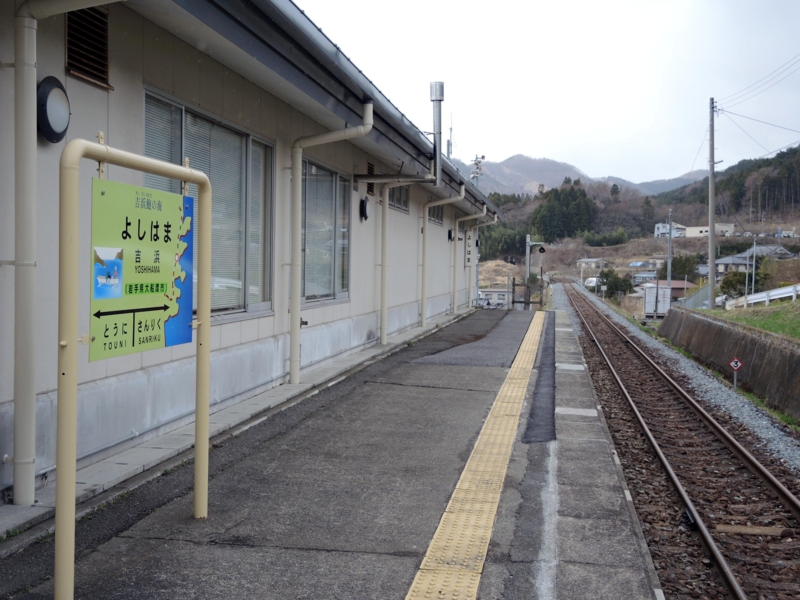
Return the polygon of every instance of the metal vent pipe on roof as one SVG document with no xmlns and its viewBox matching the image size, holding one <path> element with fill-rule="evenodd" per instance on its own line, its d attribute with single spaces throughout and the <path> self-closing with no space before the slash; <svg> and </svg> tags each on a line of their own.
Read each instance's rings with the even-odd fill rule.
<svg viewBox="0 0 800 600">
<path fill-rule="evenodd" d="M 433 169 L 435 178 L 434 186 L 439 187 L 441 184 L 441 177 L 442 127 L 441 106 L 444 99 L 444 82 L 431 82 L 430 87 L 430 96 L 433 103 L 434 161 Z"/>
</svg>

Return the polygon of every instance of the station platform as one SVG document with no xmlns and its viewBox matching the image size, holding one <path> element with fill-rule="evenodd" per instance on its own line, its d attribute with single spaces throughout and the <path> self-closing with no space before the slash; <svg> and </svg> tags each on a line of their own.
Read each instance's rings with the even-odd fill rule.
<svg viewBox="0 0 800 600">
<path fill-rule="evenodd" d="M 208 520 L 192 519 L 191 466 L 182 464 L 138 487 L 79 523 L 75 588 L 79 598 L 354 598 L 659 599 L 663 598 L 602 413 L 596 402 L 575 333 L 565 312 L 505 312 L 484 310 L 470 315 L 424 338 L 410 338 L 403 348 L 380 360 L 376 356 L 297 403 L 253 423 L 212 449 Z M 38 581 L 24 569 L 46 550 L 43 542 L 1 559 L 0 569 L 17 582 L 26 580 L 29 591 L 15 598 L 52 597 L 52 581 Z M 119 527 L 136 509 L 147 514 Z M 101 542 L 81 546 L 88 537 Z"/>
</svg>

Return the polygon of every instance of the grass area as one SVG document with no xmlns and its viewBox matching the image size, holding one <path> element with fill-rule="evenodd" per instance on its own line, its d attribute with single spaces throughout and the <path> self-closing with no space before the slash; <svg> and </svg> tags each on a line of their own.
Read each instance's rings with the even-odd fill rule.
<svg viewBox="0 0 800 600">
<path fill-rule="evenodd" d="M 743 324 L 766 331 L 783 335 L 800 341 L 800 302 L 789 302 L 775 302 L 767 306 L 759 306 L 729 310 L 713 310 L 710 314 L 725 320 Z"/>
</svg>

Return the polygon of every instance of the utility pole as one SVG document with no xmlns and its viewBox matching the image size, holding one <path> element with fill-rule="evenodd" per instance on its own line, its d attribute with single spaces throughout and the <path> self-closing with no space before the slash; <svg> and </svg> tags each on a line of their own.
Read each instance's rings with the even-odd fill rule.
<svg viewBox="0 0 800 600">
<path fill-rule="evenodd" d="M 709 288 L 709 297 L 708 306 L 709 310 L 713 309 L 715 305 L 716 272 L 715 227 L 715 189 L 714 168 L 715 164 L 714 149 L 714 117 L 716 105 L 712 96 L 709 106 L 709 116 L 710 120 L 709 131 L 709 199 L 708 222 L 708 233 L 709 237 L 708 244 Z"/>
<path fill-rule="evenodd" d="M 669 227 L 668 242 L 667 265 L 667 277 L 668 285 L 671 289 L 672 273 L 672 208 L 669 211 Z"/>
</svg>

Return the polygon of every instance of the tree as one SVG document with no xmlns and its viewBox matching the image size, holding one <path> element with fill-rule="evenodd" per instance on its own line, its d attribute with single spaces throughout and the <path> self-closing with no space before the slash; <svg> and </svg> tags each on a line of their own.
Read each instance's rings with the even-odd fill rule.
<svg viewBox="0 0 800 600">
<path fill-rule="evenodd" d="M 562 185 L 567 186 L 565 185 L 570 185 L 572 184 L 572 180 L 569 176 L 565 176 L 564 180 L 562 184 Z"/>
<path fill-rule="evenodd" d="M 687 255 L 685 256 L 675 256 L 672 260 L 672 280 L 682 280 L 685 276 L 691 283 L 696 283 L 699 276 L 697 269 L 697 255 Z M 666 280 L 667 276 L 667 262 L 659 269 L 657 276 L 659 280 Z"/>
<path fill-rule="evenodd" d="M 544 195 L 545 191 L 545 185 L 542 183 L 541 182 L 538 186 L 538 194 L 536 195 L 540 196 Z"/>
<path fill-rule="evenodd" d="M 633 292 L 633 286 L 630 278 L 620 277 L 613 268 L 601 270 L 598 277 L 600 286 L 604 285 L 607 286 L 606 296 L 611 296 L 619 292 L 627 294 Z"/>
<path fill-rule="evenodd" d="M 747 277 L 746 273 L 739 271 L 733 271 L 725 274 L 722 280 L 720 287 L 721 293 L 733 298 L 747 294 L 746 285 Z"/>
<path fill-rule="evenodd" d="M 582 185 L 580 178 L 578 178 L 574 180 L 573 185 L 577 187 L 581 187 Z"/>
<path fill-rule="evenodd" d="M 644 223 L 644 229 L 645 235 L 651 231 L 651 224 L 654 220 L 655 214 L 655 210 L 649 196 L 647 196 L 644 201 L 642 207 L 642 215 Z"/>
<path fill-rule="evenodd" d="M 612 203 L 617 203 L 619 200 L 620 189 L 618 185 L 615 183 L 611 186 L 610 191 L 610 193 L 612 201 Z"/>
</svg>

